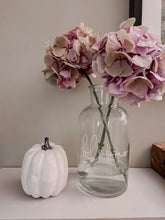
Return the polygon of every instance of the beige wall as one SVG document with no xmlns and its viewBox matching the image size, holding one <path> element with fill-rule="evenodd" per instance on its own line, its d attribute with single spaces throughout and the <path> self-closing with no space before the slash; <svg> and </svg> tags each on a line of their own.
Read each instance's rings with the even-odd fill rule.
<svg viewBox="0 0 165 220">
<path fill-rule="evenodd" d="M 35 143 L 41 143 L 45 136 L 49 136 L 52 141 L 62 145 L 66 150 L 70 166 L 77 165 L 77 154 L 79 149 L 78 130 L 78 125 L 77 121 L 79 113 L 89 102 L 88 95 L 87 83 L 84 79 L 80 82 L 76 89 L 63 91 L 49 85 L 45 82 L 41 72 L 44 67 L 43 58 L 45 54 L 45 46 L 44 42 L 49 39 L 52 43 L 55 36 L 68 30 L 83 21 L 87 25 L 93 27 L 94 31 L 107 32 L 111 30 L 116 30 L 121 21 L 127 19 L 128 15 L 128 0 L 46 0 L 0 0 L 0 166 L 20 166 L 25 152 Z M 164 102 L 151 102 L 143 104 L 141 108 L 132 107 L 124 105 L 130 115 L 129 122 L 131 145 L 130 166 L 149 166 L 150 148 L 153 142 L 165 141 L 165 106 Z"/>
</svg>

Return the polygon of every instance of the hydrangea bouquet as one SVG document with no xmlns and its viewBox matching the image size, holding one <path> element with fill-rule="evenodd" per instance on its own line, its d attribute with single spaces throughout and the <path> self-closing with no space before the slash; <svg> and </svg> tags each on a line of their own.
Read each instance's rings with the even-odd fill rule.
<svg viewBox="0 0 165 220">
<path fill-rule="evenodd" d="M 47 68 L 43 72 L 46 80 L 62 89 L 68 89 L 75 88 L 78 82 L 83 78 L 87 79 L 92 89 L 98 108 L 104 128 L 102 133 L 102 137 L 98 145 L 98 150 L 94 159 L 97 160 L 99 155 L 99 151 L 104 145 L 104 139 L 105 133 L 107 134 L 112 153 L 114 152 L 114 148 L 107 125 L 107 119 L 109 116 L 114 98 L 115 97 L 131 105 L 140 105 L 140 102 L 154 100 L 161 100 L 164 92 L 165 84 L 165 48 L 159 41 L 158 37 L 148 32 L 148 28 L 144 26 L 134 26 L 135 18 L 131 18 L 126 21 L 122 22 L 117 32 L 112 32 L 102 35 L 98 33 L 93 33 L 92 29 L 86 27 L 83 23 L 67 33 L 57 37 L 52 47 L 48 42 L 46 48 L 46 55 L 44 59 Z M 91 77 L 99 77 L 105 79 L 105 86 L 108 92 L 112 97 L 109 104 L 106 117 L 103 113 Z M 121 170 L 115 155 L 114 157 L 115 163 L 119 170 Z M 121 172 L 126 179 L 126 174 Z"/>
<path fill-rule="evenodd" d="M 53 47 L 51 47 L 47 41 L 45 60 L 46 68 L 44 71 L 45 79 L 54 84 L 57 84 L 60 89 L 66 89 L 75 88 L 80 79 L 86 77 L 90 84 L 92 83 L 89 74 L 93 77 L 100 77 L 105 79 L 105 85 L 107 88 L 107 92 L 121 100 L 132 105 L 137 105 L 144 101 L 157 100 L 161 100 L 164 92 L 165 78 L 165 48 L 160 42 L 157 36 L 149 33 L 147 27 L 143 26 L 133 26 L 136 18 L 131 18 L 126 21 L 122 22 L 117 32 L 111 32 L 102 36 L 101 34 L 95 33 L 89 28 L 82 23 L 74 29 L 63 35 L 56 37 Z"/>
</svg>

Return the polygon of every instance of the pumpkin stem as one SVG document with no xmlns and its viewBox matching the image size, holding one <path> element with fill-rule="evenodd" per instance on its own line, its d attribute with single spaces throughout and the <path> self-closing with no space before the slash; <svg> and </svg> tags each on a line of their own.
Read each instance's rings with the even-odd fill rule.
<svg viewBox="0 0 165 220">
<path fill-rule="evenodd" d="M 47 136 L 44 140 L 44 145 L 41 146 L 41 149 L 46 151 L 47 150 L 52 149 L 52 148 L 49 144 L 49 138 Z"/>
</svg>

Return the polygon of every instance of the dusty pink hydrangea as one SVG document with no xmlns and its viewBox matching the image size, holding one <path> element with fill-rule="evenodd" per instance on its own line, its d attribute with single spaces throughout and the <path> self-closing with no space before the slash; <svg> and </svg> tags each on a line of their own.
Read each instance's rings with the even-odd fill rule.
<svg viewBox="0 0 165 220">
<path fill-rule="evenodd" d="M 91 73 L 91 66 L 94 49 L 93 51 L 92 47 L 100 35 L 96 34 L 93 34 L 92 30 L 84 25 L 83 23 L 79 23 L 81 24 L 66 34 L 56 37 L 53 47 L 48 44 L 46 48 L 46 55 L 44 59 L 46 65 L 46 69 L 44 71 L 45 78 L 50 82 L 59 86 L 59 88 L 65 89 L 74 88 L 76 87 L 76 83 L 82 78 L 82 70 L 85 70 L 88 74 Z"/>
<path fill-rule="evenodd" d="M 143 26 L 133 26 L 135 19 L 131 18 L 121 24 L 119 30 L 116 32 L 111 32 L 106 34 L 93 45 L 93 48 L 96 52 L 93 57 L 92 68 L 95 75 L 106 79 L 105 83 L 107 90 L 111 95 L 120 99 L 132 105 L 136 105 L 143 101 L 148 101 L 152 99 L 158 100 L 162 99 L 162 96 L 164 92 L 165 78 L 165 52 L 164 47 L 159 41 L 158 37 L 154 35 L 149 33 L 147 28 Z"/>
</svg>

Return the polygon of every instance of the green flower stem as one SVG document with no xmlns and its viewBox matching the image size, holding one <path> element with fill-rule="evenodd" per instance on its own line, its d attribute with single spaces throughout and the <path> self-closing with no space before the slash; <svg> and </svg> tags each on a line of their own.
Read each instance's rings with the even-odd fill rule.
<svg viewBox="0 0 165 220">
<path fill-rule="evenodd" d="M 93 91 L 93 93 L 97 103 L 99 112 L 100 112 L 101 119 L 103 123 L 105 130 L 106 134 L 107 132 L 108 139 L 111 149 L 112 154 L 115 161 L 117 167 L 121 174 L 123 174 L 123 175 L 125 179 L 126 182 L 127 180 L 127 175 L 122 171 L 120 167 L 117 159 L 115 155 L 115 150 L 113 146 L 110 134 L 108 129 L 106 120 L 108 119 L 105 120 L 104 115 L 101 108 L 101 104 L 100 103 L 97 95 L 93 84 L 90 78 L 86 73 L 87 72 L 83 71 L 84 74 L 90 84 L 91 87 Z M 103 131 L 103 135 L 101 139 L 102 139 L 103 142 L 105 138 L 104 129 Z M 111 105 L 109 105 L 110 108 L 108 109 L 109 115 L 111 110 Z M 100 144 L 100 148 L 104 147 L 103 146 L 103 144 L 101 141 L 102 145 L 102 147 Z"/>
<path fill-rule="evenodd" d="M 106 132 L 105 126 L 104 125 L 103 131 L 101 137 L 100 143 L 98 144 L 99 146 L 97 150 L 97 152 L 95 156 L 95 160 L 97 160 L 99 156 L 99 153 L 102 149 L 104 145 L 105 136 L 105 132 Z M 111 107 L 113 103 L 114 99 L 114 98 L 112 95 L 110 102 L 108 106 L 108 111 L 106 117 L 106 124 L 107 122 L 111 111 Z"/>
</svg>

